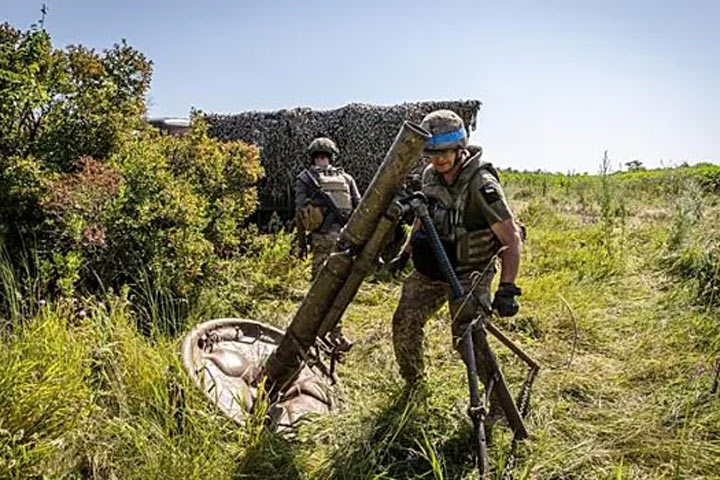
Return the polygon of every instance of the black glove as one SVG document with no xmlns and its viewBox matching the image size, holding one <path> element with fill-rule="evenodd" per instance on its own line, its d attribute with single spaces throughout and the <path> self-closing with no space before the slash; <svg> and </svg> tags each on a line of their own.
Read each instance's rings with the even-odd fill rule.
<svg viewBox="0 0 720 480">
<path fill-rule="evenodd" d="M 492 304 L 493 310 L 496 310 L 501 317 L 511 317 L 518 313 L 519 307 L 515 297 L 522 295 L 522 290 L 513 283 L 507 282 L 499 283 L 499 287 L 495 294 Z"/>
<path fill-rule="evenodd" d="M 410 257 L 410 253 L 404 250 L 401 254 L 389 262 L 386 267 L 387 271 L 393 275 L 397 275 L 403 271 L 407 265 L 408 261 Z"/>
</svg>

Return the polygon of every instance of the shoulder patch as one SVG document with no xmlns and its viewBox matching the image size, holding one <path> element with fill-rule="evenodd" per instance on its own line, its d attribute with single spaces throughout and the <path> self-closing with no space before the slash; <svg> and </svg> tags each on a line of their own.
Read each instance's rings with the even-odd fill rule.
<svg viewBox="0 0 720 480">
<path fill-rule="evenodd" d="M 487 203 L 490 204 L 497 202 L 500 198 L 497 187 L 490 183 L 480 186 L 480 192 Z"/>
</svg>

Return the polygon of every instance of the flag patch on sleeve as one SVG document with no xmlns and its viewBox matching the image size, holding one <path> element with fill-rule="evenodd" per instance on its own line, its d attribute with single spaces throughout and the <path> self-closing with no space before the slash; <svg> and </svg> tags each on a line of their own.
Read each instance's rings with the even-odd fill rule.
<svg viewBox="0 0 720 480">
<path fill-rule="evenodd" d="M 492 204 L 500 199 L 500 196 L 496 187 L 492 184 L 488 184 L 480 187 L 480 191 L 483 197 L 488 204 Z"/>
</svg>

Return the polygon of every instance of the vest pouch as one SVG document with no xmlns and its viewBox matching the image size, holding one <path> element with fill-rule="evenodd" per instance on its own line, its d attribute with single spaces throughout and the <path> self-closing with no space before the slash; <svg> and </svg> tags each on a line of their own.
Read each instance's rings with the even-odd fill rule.
<svg viewBox="0 0 720 480">
<path fill-rule="evenodd" d="M 435 227 L 441 239 L 448 239 L 452 233 L 451 222 L 451 211 L 445 208 L 439 206 L 435 206 L 432 213 L 432 220 Z"/>
<path fill-rule="evenodd" d="M 471 265 L 477 267 L 484 268 L 499 249 L 501 244 L 490 228 L 467 232 L 459 238 L 456 247 L 456 256 L 458 264 L 463 265 Z"/>
<path fill-rule="evenodd" d="M 469 264 L 469 246 L 468 233 L 459 237 L 456 243 L 456 255 L 457 261 L 461 264 Z"/>
</svg>

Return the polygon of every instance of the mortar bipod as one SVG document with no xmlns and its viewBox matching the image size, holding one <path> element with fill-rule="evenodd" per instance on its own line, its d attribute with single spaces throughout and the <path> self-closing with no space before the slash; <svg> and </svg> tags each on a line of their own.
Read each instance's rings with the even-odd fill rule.
<svg viewBox="0 0 720 480">
<path fill-rule="evenodd" d="M 477 457 L 477 465 L 480 478 L 487 478 L 488 469 L 487 446 L 485 425 L 490 397 L 494 393 L 502 408 L 510 426 L 514 433 L 514 441 L 527 439 L 528 434 L 520 412 L 510 392 L 496 358 L 487 340 L 486 325 L 482 322 L 474 322 L 477 312 L 471 312 L 472 302 L 463 302 L 457 314 L 458 320 L 462 315 L 468 318 L 467 326 L 460 336 L 460 350 L 467 369 L 470 397 L 469 413 L 474 427 L 474 440 Z M 420 191 L 402 201 L 410 204 L 416 216 L 421 222 L 436 258 L 440 269 L 451 290 L 451 302 L 462 300 L 465 295 L 464 289 L 452 267 L 428 211 L 426 198 Z M 538 369 L 539 365 L 488 321 L 489 330 L 532 367 L 525 385 L 529 388 L 523 388 L 523 392 L 528 391 Z M 480 400 L 476 359 L 475 354 L 475 342 L 479 342 L 477 350 L 482 353 L 484 365 L 488 367 L 490 374 L 485 390 L 484 401 Z"/>
</svg>

